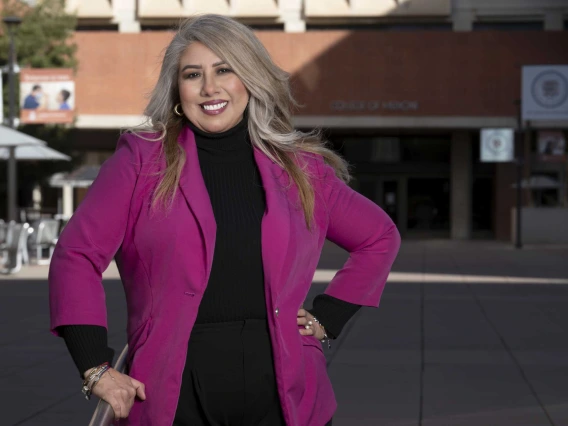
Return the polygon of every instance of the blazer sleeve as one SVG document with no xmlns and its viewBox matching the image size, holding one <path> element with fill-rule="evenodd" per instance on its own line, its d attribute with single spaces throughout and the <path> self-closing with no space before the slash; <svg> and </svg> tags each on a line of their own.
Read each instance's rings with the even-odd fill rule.
<svg viewBox="0 0 568 426">
<path fill-rule="evenodd" d="M 126 134 L 119 139 L 115 153 L 102 166 L 97 177 L 89 189 L 84 199 L 60 235 L 51 260 L 48 279 L 51 323 L 51 330 L 55 335 L 60 335 L 57 328 L 64 325 L 76 325 L 83 324 L 107 327 L 105 295 L 102 283 L 102 274 L 108 266 L 121 245 L 126 231 L 131 201 L 140 170 L 141 161 L 135 136 Z"/>
<path fill-rule="evenodd" d="M 319 166 L 320 172 L 323 172 L 323 194 L 326 200 L 328 219 L 326 238 L 349 252 L 350 256 L 342 268 L 336 274 L 325 290 L 326 294 L 353 304 L 377 307 L 393 263 L 398 253 L 401 241 L 399 232 L 390 217 L 377 205 L 351 188 L 335 175 L 333 168 L 322 161 Z"/>
</svg>

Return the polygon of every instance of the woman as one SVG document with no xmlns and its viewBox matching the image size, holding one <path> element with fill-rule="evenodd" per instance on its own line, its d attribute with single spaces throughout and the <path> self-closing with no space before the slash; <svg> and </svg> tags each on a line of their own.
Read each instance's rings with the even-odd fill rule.
<svg viewBox="0 0 568 426">
<path fill-rule="evenodd" d="M 64 337 L 76 365 L 94 394 L 111 403 L 116 417 L 131 425 L 316 426 L 330 425 L 336 405 L 319 339 L 336 338 L 345 323 L 362 306 L 376 306 L 401 242 L 394 224 L 380 208 L 345 185 L 348 175 L 344 161 L 321 143 L 317 135 L 293 131 L 290 109 L 293 105 L 287 74 L 274 65 L 264 47 L 247 27 L 223 16 L 205 15 L 184 22 L 165 52 L 160 76 L 146 111 L 155 133 L 128 133 L 120 138 L 116 153 L 105 163 L 87 195 L 61 235 L 51 263 L 49 282 L 53 332 Z M 128 376 L 103 365 L 113 357 L 107 345 L 105 304 L 101 275 L 114 256 L 120 271 L 128 303 Z M 351 252 L 350 258 L 308 312 L 303 307 L 326 237 Z"/>
</svg>

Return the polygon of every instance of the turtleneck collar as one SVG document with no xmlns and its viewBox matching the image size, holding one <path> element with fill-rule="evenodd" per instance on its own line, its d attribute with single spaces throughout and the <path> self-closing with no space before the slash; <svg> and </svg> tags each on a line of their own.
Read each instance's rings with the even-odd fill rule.
<svg viewBox="0 0 568 426">
<path fill-rule="evenodd" d="M 243 118 L 237 125 L 227 131 L 216 133 L 208 133 L 198 128 L 192 123 L 188 121 L 187 125 L 195 134 L 196 145 L 199 150 L 204 151 L 212 155 L 219 156 L 233 156 L 241 152 L 251 152 L 251 146 L 248 135 L 248 126 L 247 119 Z"/>
</svg>

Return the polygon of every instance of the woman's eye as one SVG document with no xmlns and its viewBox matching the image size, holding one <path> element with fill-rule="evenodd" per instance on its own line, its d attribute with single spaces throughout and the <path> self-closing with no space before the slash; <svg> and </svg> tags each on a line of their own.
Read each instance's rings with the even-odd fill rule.
<svg viewBox="0 0 568 426">
<path fill-rule="evenodd" d="M 195 78 L 199 76 L 199 73 L 188 73 L 190 74 L 186 74 L 185 77 L 187 79 L 191 79 Z"/>
<path fill-rule="evenodd" d="M 228 68 L 221 68 L 223 69 L 219 69 L 218 72 L 222 74 L 230 72 L 232 72 L 232 70 Z"/>
</svg>

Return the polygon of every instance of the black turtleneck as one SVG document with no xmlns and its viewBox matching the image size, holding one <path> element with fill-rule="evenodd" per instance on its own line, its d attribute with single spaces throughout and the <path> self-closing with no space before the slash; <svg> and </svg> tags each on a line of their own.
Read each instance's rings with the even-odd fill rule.
<svg viewBox="0 0 568 426">
<path fill-rule="evenodd" d="M 267 315 L 264 291 L 264 275 L 261 250 L 261 223 L 265 208 L 265 195 L 248 133 L 246 119 L 225 133 L 207 133 L 188 123 L 195 135 L 198 157 L 204 182 L 208 191 L 217 227 L 213 264 L 207 287 L 199 307 L 196 323 L 226 322 L 247 319 L 264 319 Z M 112 360 L 113 350 L 107 347 L 107 332 L 104 327 L 88 325 L 69 325 L 60 329 L 71 355 L 81 374 L 90 368 Z M 329 336 L 335 339 L 349 319 L 359 310 L 359 306 L 322 294 L 314 299 L 313 308 L 308 310 L 325 326 Z"/>
<path fill-rule="evenodd" d="M 264 278 L 261 249 L 261 223 L 265 208 L 265 196 L 248 134 L 246 120 L 242 120 L 239 124 L 226 132 L 218 133 L 207 133 L 189 124 L 195 135 L 198 156 L 202 174 L 211 202 L 217 229 L 212 268 L 206 289 L 199 307 L 196 323 L 224 322 L 248 319 L 265 319 L 267 314 L 264 294 Z"/>
</svg>

